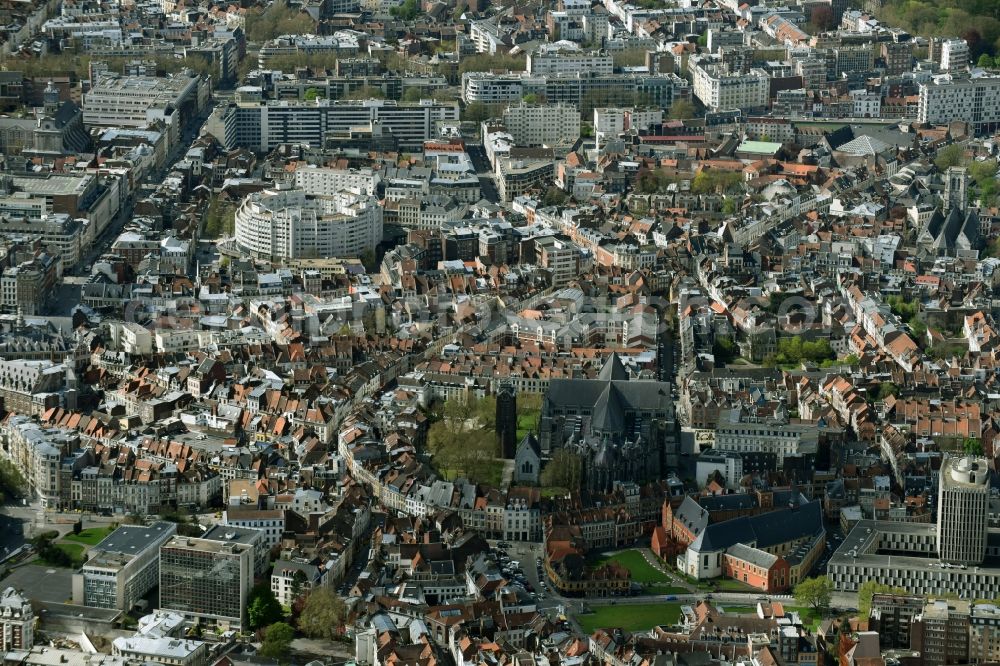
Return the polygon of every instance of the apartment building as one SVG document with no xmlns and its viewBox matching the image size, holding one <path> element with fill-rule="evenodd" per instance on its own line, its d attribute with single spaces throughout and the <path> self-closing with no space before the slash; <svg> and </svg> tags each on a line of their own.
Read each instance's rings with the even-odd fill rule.
<svg viewBox="0 0 1000 666">
<path fill-rule="evenodd" d="M 931 82 L 919 84 L 917 121 L 921 123 L 944 124 L 954 121 L 963 121 L 971 124 L 977 133 L 991 132 L 1000 127 L 1000 77 L 988 76 L 981 76 L 969 78 L 954 78 L 949 75 L 935 77 Z"/>
<path fill-rule="evenodd" d="M 717 60 L 692 57 L 689 61 L 689 69 L 692 75 L 692 92 L 711 111 L 731 109 L 750 109 L 766 107 L 768 100 L 770 77 L 761 69 L 752 69 L 748 74 L 730 73 L 721 67 Z"/>
<path fill-rule="evenodd" d="M 12 587 L 7 587 L 0 595 L 0 646 L 6 652 L 13 650 L 28 650 L 33 646 L 35 617 L 31 602 Z"/>
<path fill-rule="evenodd" d="M 568 41 L 561 41 L 553 43 L 543 43 L 533 52 L 527 55 L 526 71 L 532 75 L 539 75 L 573 73 L 582 71 L 607 75 L 613 73 L 613 57 L 606 51 L 584 51 L 578 44 Z"/>
<path fill-rule="evenodd" d="M 504 111 L 503 118 L 504 126 L 517 145 L 530 147 L 572 144 L 579 138 L 581 124 L 580 113 L 575 106 L 563 103 L 536 105 L 523 102 L 515 106 L 510 106 Z"/>
<path fill-rule="evenodd" d="M 950 39 L 940 42 L 940 66 L 941 70 L 949 72 L 959 72 L 967 70 L 970 64 L 970 54 L 967 42 L 963 39 Z"/>
</svg>

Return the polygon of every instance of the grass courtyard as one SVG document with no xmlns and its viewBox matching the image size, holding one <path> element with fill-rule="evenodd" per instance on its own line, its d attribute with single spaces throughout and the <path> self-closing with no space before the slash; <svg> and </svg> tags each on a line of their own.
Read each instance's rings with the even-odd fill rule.
<svg viewBox="0 0 1000 666">
<path fill-rule="evenodd" d="M 659 625 L 667 625 L 676 623 L 680 616 L 680 604 L 666 603 L 662 604 L 623 604 L 594 607 L 594 612 L 577 616 L 577 620 L 585 633 L 591 634 L 598 628 L 620 628 L 631 632 L 648 630 Z"/>
<path fill-rule="evenodd" d="M 524 436 L 531 432 L 535 432 L 537 428 L 540 412 L 535 410 L 527 410 L 518 413 L 517 422 L 517 442 L 519 443 Z"/>
<path fill-rule="evenodd" d="M 633 581 L 642 584 L 648 592 L 668 595 L 673 594 L 685 594 L 689 590 L 672 584 L 672 580 L 666 575 L 648 563 L 639 550 L 627 550 L 602 557 L 594 563 L 598 566 L 610 562 L 616 562 L 629 570 Z"/>
<path fill-rule="evenodd" d="M 89 546 L 93 546 L 97 544 L 112 532 L 114 528 L 109 526 L 103 527 L 83 529 L 79 534 L 69 534 L 64 538 L 65 540 L 80 543 Z"/>
<path fill-rule="evenodd" d="M 85 549 L 83 545 L 75 543 L 60 542 L 54 544 L 54 547 L 67 555 L 73 561 L 68 567 L 73 568 L 81 566 L 86 560 L 84 553 Z M 68 566 L 62 562 L 52 561 L 39 555 L 38 561 L 47 566 L 57 567 Z"/>
</svg>

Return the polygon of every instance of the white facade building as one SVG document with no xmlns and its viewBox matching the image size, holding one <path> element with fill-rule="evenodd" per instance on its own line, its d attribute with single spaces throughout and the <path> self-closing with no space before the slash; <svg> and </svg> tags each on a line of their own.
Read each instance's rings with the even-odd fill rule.
<svg viewBox="0 0 1000 666">
<path fill-rule="evenodd" d="M 339 169 L 311 166 L 307 166 L 295 170 L 295 185 L 309 195 L 332 196 L 341 191 L 347 190 L 356 194 L 374 195 L 380 178 L 370 169 Z"/>
<path fill-rule="evenodd" d="M 738 73 L 734 74 L 727 73 L 712 61 L 693 57 L 688 61 L 693 82 L 692 89 L 695 96 L 712 111 L 732 109 L 760 108 L 767 105 L 769 94 L 769 77 L 763 70 L 753 69 L 747 74 Z"/>
<path fill-rule="evenodd" d="M 257 257 L 276 260 L 325 257 L 356 257 L 373 250 L 382 239 L 383 211 L 374 197 L 342 191 L 332 196 L 309 196 L 302 190 L 291 190 L 267 190 L 248 195 L 236 210 L 235 235 L 237 245 Z"/>
<path fill-rule="evenodd" d="M 955 121 L 963 121 L 972 124 L 977 132 L 989 131 L 1000 124 L 1000 77 L 990 77 L 986 76 L 963 79 L 955 79 L 948 75 L 936 77 L 930 82 L 921 84 L 919 89 L 917 121 L 921 123 L 936 124 L 945 124 Z"/>
<path fill-rule="evenodd" d="M 967 70 L 970 64 L 970 54 L 967 42 L 962 39 L 951 39 L 941 43 L 941 56 L 940 65 L 942 70 L 950 72 Z"/>
<path fill-rule="evenodd" d="M 518 146 L 534 146 L 566 144 L 572 144 L 579 138 L 581 125 L 580 114 L 575 106 L 567 104 L 554 104 L 532 105 L 522 103 L 516 106 L 510 106 L 504 111 L 503 119 L 505 127 Z"/>
<path fill-rule="evenodd" d="M 553 43 L 540 45 L 537 50 L 528 55 L 526 69 L 529 74 L 552 74 L 573 73 L 583 71 L 598 74 L 611 74 L 613 70 L 613 57 L 605 51 L 583 51 L 578 44 L 568 41 L 560 41 Z"/>
</svg>

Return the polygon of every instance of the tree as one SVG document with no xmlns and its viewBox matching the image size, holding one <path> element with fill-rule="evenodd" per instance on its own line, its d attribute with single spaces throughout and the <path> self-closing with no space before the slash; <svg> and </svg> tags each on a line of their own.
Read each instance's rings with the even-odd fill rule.
<svg viewBox="0 0 1000 666">
<path fill-rule="evenodd" d="M 810 19 L 810 25 L 814 32 L 822 32 L 830 29 L 834 25 L 832 7 L 826 4 L 814 5 Z"/>
<path fill-rule="evenodd" d="M 679 99 L 674 101 L 669 110 L 668 117 L 673 120 L 685 120 L 694 117 L 695 113 L 695 108 L 693 103 L 684 99 Z"/>
<path fill-rule="evenodd" d="M 542 202 L 543 206 L 560 206 L 564 204 L 568 198 L 568 195 L 562 190 L 554 186 L 550 186 L 547 190 Z"/>
<path fill-rule="evenodd" d="M 827 577 L 823 576 L 806 579 L 794 587 L 793 594 L 796 600 L 800 605 L 809 607 L 816 611 L 821 611 L 829 607 L 832 594 L 832 583 Z"/>
<path fill-rule="evenodd" d="M 963 147 L 957 144 L 951 144 L 939 150 L 934 162 L 938 169 L 943 171 L 952 166 L 959 166 L 963 164 L 965 159 Z"/>
<path fill-rule="evenodd" d="M 266 628 L 264 632 L 263 641 L 259 653 L 263 656 L 276 659 L 287 657 L 295 632 L 294 628 L 284 622 L 275 622 Z"/>
<path fill-rule="evenodd" d="M 414 20 L 421 12 L 419 3 L 415 0 L 405 0 L 403 3 L 395 7 L 390 8 L 390 14 L 398 20 L 406 22 Z"/>
<path fill-rule="evenodd" d="M 343 600 L 330 588 L 326 586 L 320 586 L 307 595 L 305 603 L 298 620 L 298 628 L 305 635 L 311 638 L 328 640 L 333 638 L 346 619 L 347 611 Z"/>
<path fill-rule="evenodd" d="M 250 628 L 258 629 L 278 622 L 284 618 L 284 611 L 267 583 L 262 583 L 254 586 L 249 596 L 247 609 Z"/>
<path fill-rule="evenodd" d="M 723 199 L 722 208 L 722 213 L 727 215 L 731 215 L 736 213 L 739 205 L 735 197 L 727 197 Z"/>
<path fill-rule="evenodd" d="M 307 89 L 304 95 L 305 101 L 316 101 L 314 100 L 325 98 L 325 96 L 319 88 L 312 87 Z"/>
<path fill-rule="evenodd" d="M 576 454 L 568 450 L 559 448 L 541 472 L 540 481 L 542 486 L 564 488 L 571 492 L 575 492 L 579 490 L 582 477 L 582 459 Z"/>
<path fill-rule="evenodd" d="M 0 492 L 3 498 L 19 498 L 24 496 L 27 485 L 24 477 L 20 470 L 16 467 L 12 461 L 5 459 L 0 459 Z"/>
<path fill-rule="evenodd" d="M 497 453 L 497 441 L 495 435 L 495 399 L 491 396 L 480 400 L 473 398 L 468 400 L 458 399 L 449 400 L 444 404 L 442 418 L 430 426 L 427 439 L 427 450 L 434 456 L 434 465 L 443 476 L 454 479 L 463 476 L 474 482 L 487 483 L 497 483 L 495 457 Z"/>
<path fill-rule="evenodd" d="M 366 85 L 354 89 L 348 92 L 343 99 L 350 100 L 386 99 L 386 95 L 382 89 Z"/>
<path fill-rule="evenodd" d="M 246 32 L 249 40 L 258 42 L 270 40 L 285 34 L 307 34 L 313 32 L 316 26 L 315 21 L 306 13 L 293 8 L 284 0 L 276 0 L 264 12 L 248 11 L 246 19 Z"/>
<path fill-rule="evenodd" d="M 466 106 L 463 112 L 463 120 L 476 123 L 480 123 L 490 118 L 492 114 L 489 107 L 485 104 L 480 102 L 469 102 Z"/>
<path fill-rule="evenodd" d="M 713 345 L 713 354 L 718 362 L 724 363 L 728 363 L 735 359 L 738 354 L 738 349 L 733 339 L 729 336 L 718 336 Z"/>
<path fill-rule="evenodd" d="M 963 442 L 963 451 L 969 455 L 982 456 L 984 452 L 981 440 L 977 438 L 973 438 L 965 438 Z"/>
<path fill-rule="evenodd" d="M 422 97 L 422 92 L 420 88 L 416 87 L 407 87 L 401 97 L 401 101 L 406 102 L 419 102 Z"/>
<path fill-rule="evenodd" d="M 858 601 L 857 606 L 859 613 L 859 618 L 865 620 L 870 616 L 872 600 L 875 594 L 906 594 L 907 590 L 897 587 L 892 587 L 886 584 L 873 580 L 869 580 L 859 585 L 858 592 Z"/>
<path fill-rule="evenodd" d="M 613 65 L 617 68 L 641 66 L 645 64 L 647 50 L 639 48 L 632 48 L 614 52 L 613 55 Z"/>
<path fill-rule="evenodd" d="M 994 65 L 994 58 L 988 54 L 984 53 L 979 57 L 977 64 L 978 67 L 986 69 L 992 68 Z"/>
<path fill-rule="evenodd" d="M 532 105 L 537 104 L 538 100 L 538 96 L 534 93 L 530 93 L 523 96 L 522 100 L 525 104 Z"/>
<path fill-rule="evenodd" d="M 877 401 L 882 401 L 891 396 L 899 396 L 899 389 L 893 382 L 883 382 L 879 385 L 879 389 L 876 398 Z"/>
</svg>

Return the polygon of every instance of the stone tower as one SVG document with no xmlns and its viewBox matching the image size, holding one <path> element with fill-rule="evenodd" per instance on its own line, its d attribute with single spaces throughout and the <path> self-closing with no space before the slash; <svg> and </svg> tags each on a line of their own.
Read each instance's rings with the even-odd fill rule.
<svg viewBox="0 0 1000 666">
<path fill-rule="evenodd" d="M 515 458 L 517 443 L 517 421 L 516 398 L 515 390 L 511 384 L 506 383 L 499 386 L 496 397 L 496 432 L 499 440 L 503 458 L 510 459 Z"/>
<path fill-rule="evenodd" d="M 960 167 L 954 166 L 947 169 L 945 175 L 944 204 L 944 211 L 948 213 L 953 207 L 963 211 L 966 207 L 968 186 L 968 173 L 966 167 Z"/>
</svg>

